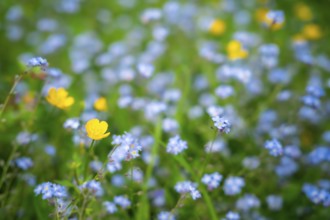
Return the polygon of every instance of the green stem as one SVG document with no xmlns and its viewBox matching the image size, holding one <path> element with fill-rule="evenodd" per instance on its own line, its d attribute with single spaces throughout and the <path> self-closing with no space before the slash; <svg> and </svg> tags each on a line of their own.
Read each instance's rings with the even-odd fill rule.
<svg viewBox="0 0 330 220">
<path fill-rule="evenodd" d="M 203 198 L 206 203 L 208 209 L 212 220 L 216 220 L 220 219 L 217 217 L 216 211 L 214 207 L 211 199 L 207 191 L 203 185 L 201 183 L 199 186 Z M 188 162 L 180 155 L 179 155 L 175 157 L 174 157 L 179 164 L 186 169 L 186 170 L 192 177 L 195 182 L 200 182 L 199 178 L 196 173 L 192 170 Z"/>
<path fill-rule="evenodd" d="M 90 157 L 93 153 L 94 154 L 93 148 L 95 141 L 96 140 L 92 140 L 91 144 L 88 150 L 88 154 L 87 152 L 86 157 L 84 171 L 84 180 L 86 180 L 88 171 L 88 168 L 90 160 Z"/>
<path fill-rule="evenodd" d="M 77 184 L 80 185 L 80 183 L 79 178 L 77 173 L 77 169 L 74 169 L 73 173 L 74 171 L 74 178 Z"/>
<path fill-rule="evenodd" d="M 83 203 L 81 209 L 79 213 L 79 220 L 83 220 L 84 218 L 85 211 L 86 205 L 86 199 L 84 194 L 83 197 Z"/>
<path fill-rule="evenodd" d="M 177 202 L 175 206 L 170 212 L 173 216 L 174 215 L 176 210 L 181 206 L 181 203 L 182 205 L 185 198 L 186 198 L 186 194 L 182 194 Z"/>
<path fill-rule="evenodd" d="M 55 212 L 56 220 L 59 220 L 60 219 L 58 213 L 58 206 L 57 199 L 55 199 Z"/>
<path fill-rule="evenodd" d="M 1 176 L 0 185 L 0 189 L 1 189 L 6 179 L 6 176 L 11 162 L 15 154 L 17 149 L 17 145 L 15 143 L 12 150 L 12 151 L 5 165 Z"/>
<path fill-rule="evenodd" d="M 22 74 L 20 75 L 15 77 L 15 80 L 13 85 L 9 93 L 6 98 L 1 110 L 0 114 L 0 118 L 1 118 L 5 110 L 5 109 L 7 106 L 11 97 L 14 93 L 14 91 L 21 79 L 22 79 L 23 75 Z"/>
<path fill-rule="evenodd" d="M 204 173 L 206 167 L 210 159 L 210 157 L 212 153 L 213 146 L 218 133 L 218 131 L 216 127 L 215 130 L 216 128 L 215 134 L 212 140 L 210 148 L 210 152 L 206 152 L 206 159 L 205 159 L 203 164 L 202 167 L 202 168 L 199 175 L 199 179 L 201 179 L 201 178 Z"/>
<path fill-rule="evenodd" d="M 31 126 L 33 125 L 37 115 L 37 110 L 42 98 L 43 86 L 42 87 L 38 94 L 37 95 L 37 100 L 34 107 L 31 118 L 28 125 Z M 48 117 L 53 114 L 54 109 L 53 107 L 49 115 L 48 116 Z M 46 80 L 44 84 L 45 85 L 47 85 L 48 81 Z"/>
<path fill-rule="evenodd" d="M 130 171 L 128 175 L 130 175 L 130 179 L 131 185 L 129 187 L 129 196 L 132 206 L 131 206 L 133 210 L 134 205 L 133 198 L 133 188 L 134 184 L 133 175 L 133 162 L 132 158 L 129 162 Z"/>
<path fill-rule="evenodd" d="M 148 186 L 155 164 L 156 158 L 158 154 L 160 142 L 161 142 L 162 128 L 162 120 L 159 118 L 155 127 L 154 132 L 154 143 L 151 150 L 151 158 L 146 171 L 146 175 L 142 188 L 143 193 L 140 201 L 140 205 L 137 214 L 137 218 L 135 219 L 143 220 L 147 219 L 151 216 L 149 216 L 150 208 L 149 206 L 147 194 Z"/>
<path fill-rule="evenodd" d="M 96 180 L 98 180 L 99 176 L 100 176 L 104 173 L 103 172 L 105 173 L 105 171 L 107 163 L 109 163 L 109 159 L 111 163 L 111 157 L 114 152 L 118 146 L 117 144 L 111 151 L 108 155 L 107 158 L 107 159 L 103 164 L 101 170 L 97 173 L 93 179 Z"/>
</svg>

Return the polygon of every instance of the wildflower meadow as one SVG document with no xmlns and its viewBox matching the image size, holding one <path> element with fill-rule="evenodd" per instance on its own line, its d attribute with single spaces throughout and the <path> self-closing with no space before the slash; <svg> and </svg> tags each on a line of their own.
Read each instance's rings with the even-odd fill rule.
<svg viewBox="0 0 330 220">
<path fill-rule="evenodd" d="M 34 219 L 96 220 L 100 219 L 131 220 L 330 220 L 330 13 L 330 1 L 274 0 L 83 0 L 1 0 L 0 8 L 0 219 Z"/>
</svg>

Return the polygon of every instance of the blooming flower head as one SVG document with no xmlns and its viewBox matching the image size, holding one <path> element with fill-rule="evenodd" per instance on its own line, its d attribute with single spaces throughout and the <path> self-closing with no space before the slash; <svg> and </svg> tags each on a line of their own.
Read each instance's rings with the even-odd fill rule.
<svg viewBox="0 0 330 220">
<path fill-rule="evenodd" d="M 186 149 L 188 148 L 187 143 L 186 141 L 181 140 L 181 138 L 177 135 L 174 137 L 170 138 L 169 143 L 167 145 L 167 152 L 172 154 L 176 155 L 180 153 Z"/>
<path fill-rule="evenodd" d="M 25 157 L 20 157 L 21 158 L 17 158 L 15 161 L 16 166 L 23 170 L 26 170 L 33 166 L 33 160 L 32 162 L 31 158 Z"/>
<path fill-rule="evenodd" d="M 53 87 L 49 89 L 48 94 L 46 97 L 46 100 L 52 105 L 53 105 L 58 108 L 62 109 L 66 109 L 73 105 L 74 101 L 74 98 L 70 96 L 68 96 L 68 92 L 63 88 L 59 88 L 57 89 Z"/>
<path fill-rule="evenodd" d="M 103 97 L 101 97 L 97 99 L 94 103 L 94 108 L 98 111 L 106 111 L 107 109 L 107 102 L 105 98 Z"/>
<path fill-rule="evenodd" d="M 27 66 L 32 68 L 33 67 L 42 67 L 40 68 L 44 69 L 48 67 L 48 63 L 47 60 L 41 57 L 33 57 L 35 58 L 31 58 L 27 63 Z"/>
<path fill-rule="evenodd" d="M 300 20 L 304 21 L 308 21 L 312 19 L 313 18 L 313 14 L 310 8 L 310 7 L 303 3 L 298 3 L 295 7 L 295 14 Z"/>
<path fill-rule="evenodd" d="M 60 198 L 64 198 L 68 196 L 67 191 L 67 189 L 63 186 L 56 184 L 48 182 L 46 182 L 37 186 L 34 190 L 35 194 L 37 195 L 42 194 L 42 199 Z"/>
<path fill-rule="evenodd" d="M 330 206 L 330 193 L 329 191 L 311 184 L 307 183 L 305 183 L 302 188 L 302 190 L 309 200 L 315 204 L 321 204 L 326 207 Z"/>
<path fill-rule="evenodd" d="M 237 200 L 236 204 L 236 208 L 243 211 L 247 211 L 253 208 L 257 208 L 260 207 L 260 201 L 255 195 L 251 194 L 245 194 L 245 195 L 238 200 Z"/>
<path fill-rule="evenodd" d="M 216 117 L 212 117 L 213 123 L 214 121 L 214 126 L 219 129 L 220 132 L 229 133 L 230 131 L 231 124 L 227 121 L 229 120 L 223 119 L 225 118 L 218 116 L 214 116 Z"/>
<path fill-rule="evenodd" d="M 80 124 L 80 123 L 78 118 L 70 118 L 68 119 L 64 122 L 63 127 L 66 129 L 73 130 L 77 130 L 79 128 Z"/>
<path fill-rule="evenodd" d="M 106 132 L 108 128 L 108 126 L 107 122 L 103 121 L 99 121 L 99 120 L 94 118 L 88 121 L 85 126 L 87 134 L 88 137 L 94 140 L 99 140 L 108 137 L 110 134 L 110 132 Z"/>
<path fill-rule="evenodd" d="M 277 30 L 281 28 L 283 26 L 284 22 L 284 15 L 283 11 L 269 11 L 266 16 L 265 18 L 265 22 L 268 27 L 272 30 Z"/>
<path fill-rule="evenodd" d="M 97 197 L 102 196 L 104 191 L 103 190 L 102 186 L 101 186 L 100 182 L 93 180 L 89 181 L 84 183 L 80 186 L 79 187 L 81 191 L 87 192 Z"/>
<path fill-rule="evenodd" d="M 121 207 L 121 208 L 125 209 L 129 207 L 130 205 L 131 207 L 131 202 L 127 197 L 120 195 L 119 196 L 115 196 L 114 199 L 114 203 Z"/>
<path fill-rule="evenodd" d="M 175 217 L 173 213 L 165 211 L 160 212 L 157 216 L 157 219 L 160 220 L 175 220 Z"/>
<path fill-rule="evenodd" d="M 111 214 L 116 213 L 118 209 L 117 208 L 115 204 L 115 203 L 107 201 L 105 201 L 104 203 L 103 201 L 103 206 L 104 206 L 107 212 L 107 213 Z"/>
<path fill-rule="evenodd" d="M 222 220 L 240 220 L 240 216 L 239 213 L 230 211 L 226 214 L 226 217 Z"/>
<path fill-rule="evenodd" d="M 241 177 L 231 176 L 226 179 L 224 185 L 224 190 L 226 195 L 235 195 L 240 193 L 242 189 L 245 185 L 245 182 L 243 178 Z"/>
<path fill-rule="evenodd" d="M 311 40 L 317 40 L 321 38 L 322 36 L 322 32 L 320 26 L 315 24 L 308 24 L 303 27 L 302 34 L 306 39 Z"/>
<path fill-rule="evenodd" d="M 140 144 L 138 139 L 134 137 L 131 133 L 126 133 L 122 135 L 114 135 L 113 138 L 112 144 L 116 145 L 116 150 L 112 153 L 111 158 L 109 158 L 111 162 L 108 166 L 108 168 L 112 167 L 113 171 L 117 170 L 121 168 L 120 162 L 125 159 L 126 160 L 130 160 L 136 158 L 140 156 L 140 151 L 142 150 L 142 146 Z"/>
<path fill-rule="evenodd" d="M 209 28 L 209 32 L 213 34 L 214 35 L 219 35 L 223 34 L 226 28 L 226 25 L 224 21 L 219 19 L 215 19 L 217 20 L 214 20 L 211 24 Z"/>
<path fill-rule="evenodd" d="M 236 40 L 231 40 L 227 46 L 227 49 L 228 57 L 230 60 L 243 59 L 247 57 L 248 56 L 248 52 L 245 50 L 240 42 Z"/>
<path fill-rule="evenodd" d="M 255 12 L 255 17 L 258 22 L 264 22 L 265 18 L 266 18 L 267 14 L 269 11 L 269 9 L 265 8 L 258 8 Z"/>
<path fill-rule="evenodd" d="M 268 197 L 267 195 L 266 201 L 270 210 L 280 210 L 282 207 L 283 200 L 281 196 L 273 195 L 269 195 Z"/>
<path fill-rule="evenodd" d="M 206 185 L 207 185 L 209 190 L 212 190 L 218 187 L 219 186 L 222 179 L 223 178 L 222 175 L 217 172 L 210 174 L 206 174 L 203 176 L 201 181 Z"/>
<path fill-rule="evenodd" d="M 278 140 L 274 139 L 272 140 L 270 140 L 266 141 L 264 147 L 269 150 L 269 154 L 276 157 L 282 155 L 283 151 L 283 150 L 282 146 Z"/>
<path fill-rule="evenodd" d="M 179 193 L 184 194 L 189 193 L 193 199 L 194 200 L 201 197 L 201 195 L 199 191 L 197 189 L 197 184 L 189 181 L 184 181 L 182 182 L 178 182 L 175 186 L 175 190 Z"/>
</svg>

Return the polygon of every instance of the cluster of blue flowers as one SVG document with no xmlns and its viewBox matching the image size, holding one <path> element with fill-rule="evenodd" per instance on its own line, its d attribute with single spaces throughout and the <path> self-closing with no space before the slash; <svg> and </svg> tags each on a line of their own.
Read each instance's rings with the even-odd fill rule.
<svg viewBox="0 0 330 220">
<path fill-rule="evenodd" d="M 99 197 L 103 195 L 104 191 L 102 187 L 100 182 L 93 180 L 89 181 L 84 183 L 79 187 L 82 192 L 88 194 L 92 195 L 93 196 Z"/>
<path fill-rule="evenodd" d="M 283 153 L 283 148 L 281 144 L 278 140 L 274 139 L 266 141 L 264 146 L 268 151 L 269 149 L 269 154 L 276 157 L 282 155 Z"/>
<path fill-rule="evenodd" d="M 320 98 L 324 96 L 324 91 L 322 88 L 315 86 L 308 86 L 306 90 L 307 94 L 306 95 L 302 97 L 302 101 L 305 106 L 315 109 L 320 109 L 321 105 L 321 101 Z"/>
<path fill-rule="evenodd" d="M 197 190 L 197 184 L 189 181 L 182 181 L 184 182 L 179 182 L 175 185 L 175 189 L 178 193 L 182 194 L 186 194 L 189 193 L 193 199 L 194 200 L 195 200 L 201 197 L 201 193 Z"/>
<path fill-rule="evenodd" d="M 107 213 L 112 214 L 117 212 L 118 210 L 117 206 L 121 207 L 122 209 L 126 209 L 131 206 L 131 201 L 127 198 L 124 196 L 119 195 L 114 197 L 113 202 L 107 201 L 103 202 L 103 206 L 104 206 L 107 212 Z"/>
<path fill-rule="evenodd" d="M 245 182 L 243 178 L 241 177 L 231 176 L 227 178 L 224 183 L 224 190 L 225 194 L 230 196 L 235 195 L 241 193 L 242 188 L 245 186 Z"/>
<path fill-rule="evenodd" d="M 14 162 L 16 165 L 18 167 L 23 170 L 26 170 L 32 167 L 33 166 L 33 162 L 31 158 L 25 157 L 19 157 L 21 158 L 17 158 Z"/>
<path fill-rule="evenodd" d="M 38 67 L 47 68 L 48 66 L 49 65 L 47 60 L 41 57 L 34 57 L 36 58 L 32 58 L 27 62 L 27 66 L 30 67 Z"/>
<path fill-rule="evenodd" d="M 188 148 L 187 143 L 186 141 L 181 140 L 180 136 L 177 135 L 169 139 L 169 141 L 166 147 L 166 150 L 168 153 L 176 155 L 182 152 L 186 149 Z"/>
<path fill-rule="evenodd" d="M 142 149 L 142 147 L 139 142 L 137 138 L 133 135 L 129 133 L 126 133 L 122 135 L 114 135 L 113 138 L 112 144 L 116 145 L 115 146 L 115 149 L 109 153 L 108 157 L 109 161 L 107 164 L 107 169 L 110 173 L 114 173 L 114 172 L 122 169 L 122 161 L 124 160 L 128 161 L 136 158 L 140 156 L 140 152 Z"/>
<path fill-rule="evenodd" d="M 216 117 L 212 117 L 213 123 L 214 121 L 214 125 L 220 132 L 229 133 L 230 131 L 231 125 L 228 120 L 220 116 L 214 116 Z"/>
<path fill-rule="evenodd" d="M 302 190 L 309 199 L 315 204 L 321 204 L 326 207 L 330 206 L 330 191 L 325 189 L 320 188 L 314 185 L 306 183 L 306 184 L 303 185 Z"/>
<path fill-rule="evenodd" d="M 318 146 L 307 155 L 307 159 L 309 163 L 317 165 L 318 164 L 320 164 L 324 162 L 330 162 L 330 147 L 322 146 Z"/>
<path fill-rule="evenodd" d="M 215 189 L 215 188 L 219 187 L 221 181 L 223 177 L 222 175 L 217 172 L 210 174 L 206 174 L 203 176 L 201 181 L 206 185 L 207 185 L 208 189 L 211 190 Z"/>
<path fill-rule="evenodd" d="M 34 191 L 36 195 L 42 195 L 42 199 L 48 200 L 51 199 L 55 199 L 66 198 L 68 195 L 66 187 L 56 184 L 50 182 L 46 182 L 36 186 L 36 187 Z"/>
</svg>

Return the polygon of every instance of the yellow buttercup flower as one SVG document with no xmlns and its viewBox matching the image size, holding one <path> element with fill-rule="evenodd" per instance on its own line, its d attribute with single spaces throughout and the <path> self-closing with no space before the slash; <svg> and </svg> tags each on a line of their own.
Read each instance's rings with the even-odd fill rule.
<svg viewBox="0 0 330 220">
<path fill-rule="evenodd" d="M 306 4 L 300 3 L 295 6 L 295 14 L 300 20 L 304 21 L 308 21 L 312 19 L 313 17 L 312 11 L 311 10 Z"/>
<path fill-rule="evenodd" d="M 88 121 L 85 126 L 87 134 L 88 137 L 94 140 L 99 140 L 108 137 L 110 134 L 110 132 L 106 132 L 108 128 L 108 126 L 107 122 L 103 121 L 99 121 L 99 120 L 95 118 Z"/>
<path fill-rule="evenodd" d="M 305 37 L 301 34 L 297 34 L 295 35 L 294 35 L 292 39 L 293 39 L 294 42 L 302 42 L 306 41 Z"/>
<path fill-rule="evenodd" d="M 105 98 L 103 97 L 101 97 L 97 99 L 94 103 L 94 108 L 98 111 L 106 111 L 107 109 L 107 102 Z"/>
<path fill-rule="evenodd" d="M 269 11 L 269 9 L 265 8 L 258 8 L 255 13 L 255 16 L 258 22 L 264 22 L 266 20 L 266 16 Z"/>
<path fill-rule="evenodd" d="M 307 39 L 310 40 L 316 40 L 321 38 L 322 36 L 322 32 L 319 26 L 315 24 L 307 24 L 309 25 L 305 25 L 302 31 L 303 36 Z"/>
<path fill-rule="evenodd" d="M 68 97 L 68 92 L 63 88 L 59 88 L 57 89 L 53 87 L 48 91 L 48 95 L 46 96 L 46 100 L 51 104 L 61 109 L 66 109 L 73 105 L 74 101 L 74 98 L 69 96 Z"/>
<path fill-rule="evenodd" d="M 215 19 L 217 20 L 214 20 L 211 24 L 209 28 L 209 32 L 215 35 L 219 35 L 223 34 L 226 28 L 226 25 L 224 21 L 219 19 Z"/>
<path fill-rule="evenodd" d="M 249 53 L 245 50 L 243 48 L 240 42 L 235 40 L 231 40 L 227 46 L 227 49 L 228 57 L 230 60 L 241 59 L 246 58 L 248 54 Z"/>
</svg>

